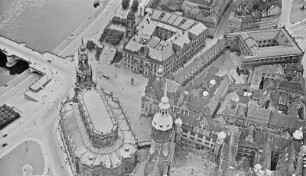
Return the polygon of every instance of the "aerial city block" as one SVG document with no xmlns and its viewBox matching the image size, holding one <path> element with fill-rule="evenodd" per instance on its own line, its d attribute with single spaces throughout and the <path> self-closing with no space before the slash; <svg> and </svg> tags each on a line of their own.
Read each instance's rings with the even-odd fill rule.
<svg viewBox="0 0 306 176">
<path fill-rule="evenodd" d="M 306 0 L 64 0 L 9 0 L 0 3 L 0 176 L 306 176 L 306 101 L 304 68 L 306 64 Z"/>
</svg>

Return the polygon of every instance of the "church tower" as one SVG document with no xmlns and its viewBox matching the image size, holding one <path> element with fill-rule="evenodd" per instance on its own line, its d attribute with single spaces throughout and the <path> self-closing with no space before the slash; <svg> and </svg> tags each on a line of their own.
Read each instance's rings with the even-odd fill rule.
<svg viewBox="0 0 306 176">
<path fill-rule="evenodd" d="M 95 83 L 93 82 L 92 73 L 92 69 L 88 61 L 88 52 L 82 38 L 82 44 L 78 50 L 78 66 L 76 69 L 76 88 L 78 89 L 84 87 L 88 87 L 95 86 Z"/>
<path fill-rule="evenodd" d="M 159 112 L 156 113 L 153 118 L 152 123 L 152 131 L 151 135 L 152 139 L 151 143 L 151 147 L 149 151 L 149 155 L 151 155 L 155 153 L 156 152 L 161 152 L 165 158 L 166 156 L 167 158 L 169 151 L 169 145 L 171 141 L 171 137 L 173 124 L 173 119 L 169 112 L 170 111 L 170 107 L 169 100 L 167 96 L 167 81 L 165 87 L 164 91 L 164 95 L 161 99 L 161 101 L 159 104 Z"/>
<path fill-rule="evenodd" d="M 136 22 L 135 13 L 133 11 L 129 11 L 128 15 L 127 16 L 127 20 L 126 33 L 126 37 L 130 38 L 135 35 L 136 31 Z"/>
</svg>

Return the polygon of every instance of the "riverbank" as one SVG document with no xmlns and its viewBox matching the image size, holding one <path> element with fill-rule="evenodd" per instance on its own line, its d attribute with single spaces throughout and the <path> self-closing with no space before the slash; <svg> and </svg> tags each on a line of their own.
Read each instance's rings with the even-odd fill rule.
<svg viewBox="0 0 306 176">
<path fill-rule="evenodd" d="M 98 7 L 99 9 L 90 17 L 80 25 L 79 26 L 77 29 L 72 32 L 70 36 L 69 36 L 65 39 L 52 50 L 51 52 L 55 54 L 58 54 L 65 48 L 80 34 L 98 17 L 101 12 L 103 12 L 109 3 L 111 1 L 102 1 L 101 3 L 100 1 L 100 6 Z"/>
</svg>

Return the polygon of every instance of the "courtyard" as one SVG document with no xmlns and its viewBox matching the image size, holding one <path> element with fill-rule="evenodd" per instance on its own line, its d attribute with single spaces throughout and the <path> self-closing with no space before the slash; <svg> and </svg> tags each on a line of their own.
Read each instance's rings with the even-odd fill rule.
<svg viewBox="0 0 306 176">
<path fill-rule="evenodd" d="M 217 165 L 213 160 L 213 156 L 207 150 L 203 149 L 197 149 L 193 146 L 189 145 L 183 143 L 183 144 L 176 145 L 173 161 L 173 166 L 171 170 L 171 174 L 173 175 L 182 176 L 216 176 L 216 171 Z"/>
</svg>

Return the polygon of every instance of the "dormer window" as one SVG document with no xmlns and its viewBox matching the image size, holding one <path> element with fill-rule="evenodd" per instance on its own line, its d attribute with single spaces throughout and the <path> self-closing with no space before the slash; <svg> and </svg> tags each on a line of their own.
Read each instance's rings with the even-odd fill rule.
<svg viewBox="0 0 306 176">
<path fill-rule="evenodd" d="M 163 128 L 162 124 L 161 126 L 160 124 L 160 128 Z"/>
</svg>

